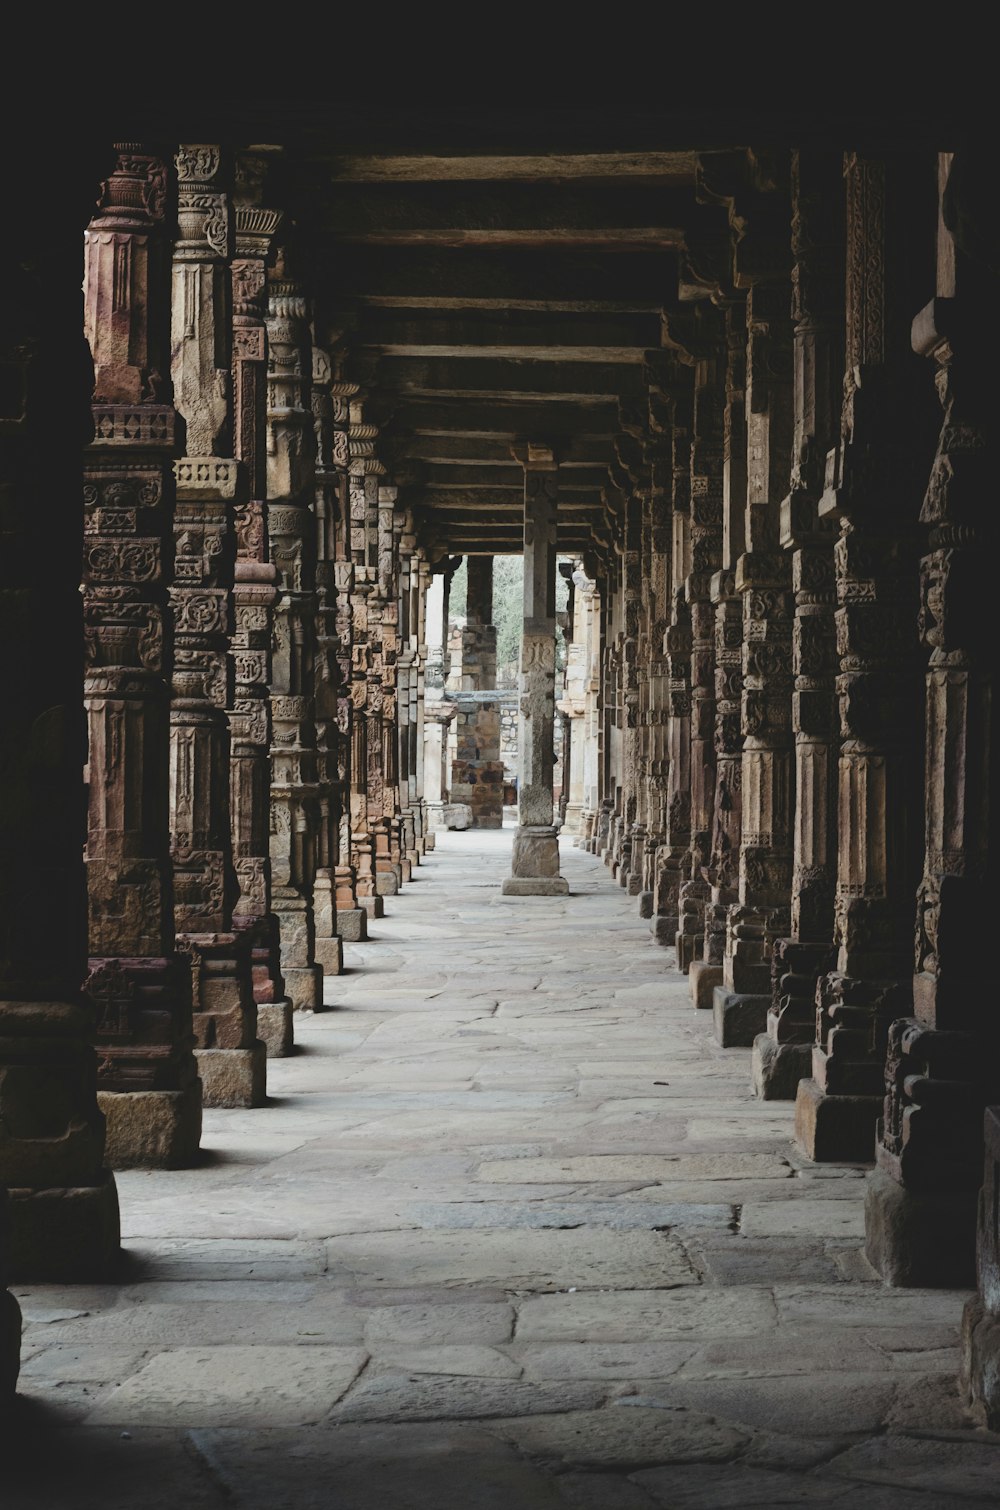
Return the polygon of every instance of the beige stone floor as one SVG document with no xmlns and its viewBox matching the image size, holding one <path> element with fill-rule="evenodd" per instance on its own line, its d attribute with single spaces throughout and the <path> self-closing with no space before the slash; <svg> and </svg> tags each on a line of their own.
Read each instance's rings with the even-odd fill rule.
<svg viewBox="0 0 1000 1510">
<path fill-rule="evenodd" d="M 592 1510 L 829 1504 L 881 1509 L 1000 1503 L 1000 1438 L 969 1430 L 956 1394 L 961 1293 L 883 1290 L 862 1258 L 862 1170 L 807 1165 L 791 1144 L 791 1107 L 750 1098 L 748 1051 L 717 1049 L 682 980 L 601 863 L 562 842 L 569 898 L 500 898 L 511 838 L 509 833 L 445 835 L 365 945 L 348 947 L 348 973 L 326 984 L 332 1011 L 298 1020 L 298 1054 L 269 1065 L 272 1104 L 257 1111 L 208 1112 L 202 1168 L 119 1176 L 126 1253 L 118 1285 L 18 1288 L 26 1323 L 21 1402 L 11 1443 L 0 1454 L 0 1504 L 79 1510 L 177 1506 L 357 1510 L 571 1507 Z"/>
</svg>

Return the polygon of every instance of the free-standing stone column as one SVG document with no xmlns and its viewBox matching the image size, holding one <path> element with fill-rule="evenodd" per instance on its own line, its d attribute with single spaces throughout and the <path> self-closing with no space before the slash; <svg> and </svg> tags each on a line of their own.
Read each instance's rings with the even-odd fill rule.
<svg viewBox="0 0 1000 1510">
<path fill-rule="evenodd" d="M 167 164 L 127 144 L 103 189 L 98 213 L 85 236 L 85 324 L 95 363 L 94 436 L 85 457 L 84 603 L 86 655 L 85 697 L 89 718 L 89 826 L 87 850 L 90 970 L 85 990 L 97 1009 L 100 1100 L 107 1119 L 107 1151 L 111 1165 L 184 1166 L 197 1158 L 201 1121 L 201 1087 L 193 1054 L 190 969 L 175 952 L 174 902 L 168 819 L 169 680 L 171 671 L 166 590 L 173 553 L 175 414 L 169 398 L 169 267 L 164 231 Z"/>
<path fill-rule="evenodd" d="M 229 728 L 225 710 L 231 705 L 229 644 L 234 568 L 233 501 L 237 493 L 237 461 L 222 458 L 229 418 L 229 331 L 226 281 L 230 234 L 227 196 L 220 189 L 222 153 L 216 145 L 186 145 L 177 154 L 179 236 L 173 254 L 171 365 L 177 411 L 185 423 L 186 454 L 175 465 L 174 582 L 169 591 L 174 633 L 174 658 L 170 723 L 170 819 L 177 948 L 190 960 L 197 1062 L 206 1106 L 257 1106 L 265 1101 L 266 1049 L 256 1036 L 256 1005 L 252 995 L 250 937 L 231 926 L 237 888 L 231 848 Z"/>
<path fill-rule="evenodd" d="M 832 943 L 837 841 L 837 793 L 839 738 L 835 677 L 837 671 L 833 521 L 818 517 L 827 454 L 839 436 L 844 344 L 844 198 L 842 153 L 811 151 L 791 155 L 794 430 L 790 492 L 782 503 L 781 545 L 792 552 L 792 583 L 795 603 L 792 642 L 792 710 L 796 769 L 790 937 L 774 942 L 771 999 L 766 1032 L 755 1039 L 752 1076 L 755 1093 L 765 1099 L 795 1099 L 799 1080 L 810 1075 L 815 1025 L 816 983 L 835 963 Z"/>
<path fill-rule="evenodd" d="M 997 1146 L 995 1113 L 987 1116 L 987 1163 L 983 1182 L 983 1113 L 1000 1094 L 1000 1025 L 984 975 L 991 967 L 997 823 L 992 697 L 997 650 L 992 600 L 994 571 L 986 503 L 997 472 L 995 416 L 998 395 L 993 334 L 1000 305 L 1000 284 L 989 252 L 992 202 L 972 159 L 940 155 L 941 222 L 938 229 L 937 294 L 912 323 L 914 351 L 935 360 L 944 419 L 919 518 L 925 542 L 920 567 L 919 630 L 928 657 L 925 684 L 926 745 L 923 872 L 917 894 L 912 1015 L 890 1024 L 883 1112 L 866 1202 L 866 1254 L 889 1284 L 966 1286 L 974 1275 L 977 1191 L 983 1183 L 979 1265 L 986 1310 L 998 1310 Z M 995 1317 L 973 1366 L 980 1386 L 1000 1406 Z"/>
<path fill-rule="evenodd" d="M 683 586 L 690 568 L 690 439 L 693 399 L 693 370 L 677 356 L 664 372 L 664 426 L 669 428 L 671 448 L 671 526 L 669 622 L 663 637 L 667 777 L 664 844 L 657 852 L 652 933 L 656 942 L 674 948 L 679 924 L 679 894 L 683 879 L 682 864 L 690 842 L 690 696 L 691 636 L 690 613 Z"/>
<path fill-rule="evenodd" d="M 311 509 L 314 480 L 315 437 L 310 402 L 312 351 L 305 298 L 282 249 L 268 280 L 268 373 L 267 524 L 271 555 L 279 574 L 279 596 L 275 609 L 271 688 L 271 831 L 272 907 L 279 921 L 283 976 L 294 1008 L 314 1011 L 322 1006 L 322 967 L 315 962 L 312 890 L 316 859 L 316 762 L 314 712 L 315 623 L 314 618 L 315 558 L 314 521 Z"/>
<path fill-rule="evenodd" d="M 519 752 L 520 770 L 518 828 L 514 838 L 511 875 L 501 883 L 504 895 L 554 895 L 568 893 L 568 883 L 559 873 L 558 836 L 553 820 L 553 745 L 555 657 L 555 584 L 558 490 L 558 464 L 550 448 L 529 444 L 518 458 L 524 467 L 524 586 L 520 697 Z"/>
<path fill-rule="evenodd" d="M 0 255 L 4 305 L 0 358 L 5 376 L 0 415 L 0 492 L 3 498 L 3 548 L 0 552 L 0 674 L 4 693 L 0 729 L 0 888 L 0 1186 L 11 1189 L 5 1212 L 0 1205 L 0 1396 L 14 1392 L 21 1319 L 15 1302 L 1 1287 L 6 1280 L 87 1282 L 106 1277 L 118 1248 L 118 1207 L 114 1180 L 103 1167 L 105 1121 L 97 1104 L 93 1005 L 80 996 L 86 952 L 86 901 L 82 856 L 84 832 L 81 783 L 85 728 L 82 706 L 82 614 L 78 587 L 81 543 L 81 447 L 92 433 L 88 403 L 92 374 L 81 335 L 79 234 L 57 200 L 45 203 L 54 220 L 26 216 L 19 236 L 5 239 Z"/>
<path fill-rule="evenodd" d="M 496 631 L 492 623 L 493 556 L 468 556 L 468 571 L 466 624 L 461 631 L 460 666 L 452 669 L 460 678 L 460 689 L 454 693 L 456 740 L 456 751 L 451 770 L 450 795 L 452 803 L 466 803 L 472 811 L 471 828 L 498 828 L 502 826 L 503 763 L 500 756 L 501 703 L 487 697 L 496 688 Z"/>
<path fill-rule="evenodd" d="M 917 154 L 850 155 L 846 159 L 847 219 L 846 375 L 840 446 L 830 455 L 820 515 L 838 518 L 840 532 L 834 547 L 837 598 L 838 696 L 842 742 L 839 762 L 838 853 L 834 924 L 837 965 L 817 986 L 817 1035 L 812 1058 L 812 1078 L 800 1081 L 796 1101 L 796 1135 L 803 1150 L 815 1160 L 870 1160 L 874 1156 L 876 1122 L 883 1108 L 884 1070 L 889 1023 L 907 1013 L 912 1001 L 913 899 L 921 875 L 922 847 L 913 814 L 919 812 L 923 765 L 922 693 L 918 634 L 918 511 L 931 463 L 936 426 L 933 389 L 908 342 L 912 317 L 932 283 L 934 204 L 932 163 Z"/>
<path fill-rule="evenodd" d="M 316 645 L 314 666 L 317 767 L 317 808 L 316 865 L 313 895 L 315 930 L 315 957 L 326 975 L 337 975 L 343 970 L 343 943 L 336 924 L 336 893 L 342 792 L 337 769 L 339 734 L 337 724 L 340 668 L 338 663 L 337 602 L 335 578 L 336 532 L 344 474 L 335 465 L 335 445 L 344 432 L 333 428 L 332 364 L 328 353 L 313 345 L 311 399 L 316 447 L 314 507 L 316 531 Z"/>
<path fill-rule="evenodd" d="M 257 1034 L 273 1058 L 289 1054 L 293 1042 L 292 1009 L 282 979 L 278 922 L 271 908 L 271 873 L 269 853 L 271 720 L 268 688 L 277 572 L 269 557 L 266 517 L 266 397 L 267 347 L 264 308 L 267 262 L 281 213 L 261 204 L 268 162 L 265 151 L 237 155 L 233 195 L 234 257 L 232 264 L 233 338 L 232 345 L 234 454 L 242 464 L 248 496 L 235 509 L 236 543 L 233 632 L 231 641 L 234 681 L 230 729 L 230 799 L 233 853 L 240 894 L 234 907 L 234 928 L 246 931 L 251 939 L 253 992 L 257 1006 Z"/>
</svg>

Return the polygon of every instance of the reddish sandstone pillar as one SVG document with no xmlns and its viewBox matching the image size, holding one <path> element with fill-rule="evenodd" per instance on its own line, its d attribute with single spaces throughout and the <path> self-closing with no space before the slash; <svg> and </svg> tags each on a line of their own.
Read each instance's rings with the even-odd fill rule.
<svg viewBox="0 0 1000 1510">
<path fill-rule="evenodd" d="M 89 829 L 87 851 L 91 959 L 86 991 L 97 1010 L 100 1100 L 107 1119 L 108 1158 L 112 1165 L 182 1166 L 196 1161 L 201 1127 L 201 1087 L 193 1054 L 190 969 L 175 951 L 173 887 L 169 829 L 169 700 L 173 659 L 166 588 L 173 574 L 175 418 L 169 387 L 169 267 L 165 234 L 167 166 L 157 158 L 128 144 L 120 146 L 117 165 L 103 186 L 99 210 L 86 235 L 85 321 L 95 365 L 94 436 L 85 458 L 84 610 L 86 630 L 86 703 L 89 720 Z"/>
</svg>

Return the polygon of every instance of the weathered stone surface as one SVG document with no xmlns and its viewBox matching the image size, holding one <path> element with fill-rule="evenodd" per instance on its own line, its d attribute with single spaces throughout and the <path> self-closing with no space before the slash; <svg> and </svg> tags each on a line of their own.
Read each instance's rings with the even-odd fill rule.
<svg viewBox="0 0 1000 1510">
<path fill-rule="evenodd" d="M 662 1233 L 649 1232 L 620 1233 L 576 1228 L 567 1232 L 506 1229 L 435 1232 L 378 1233 L 368 1238 L 341 1237 L 328 1244 L 329 1270 L 336 1283 L 461 1285 L 468 1284 L 503 1285 L 506 1289 L 536 1291 L 574 1287 L 591 1289 L 617 1283 L 644 1288 L 697 1283 L 697 1276 L 679 1244 Z"/>
<path fill-rule="evenodd" d="M 264 1042 L 267 1058 L 286 1058 L 292 1051 L 294 1044 L 294 1026 L 293 1007 L 289 1000 L 276 1003 L 257 1003 L 256 1028 L 258 1041 Z"/>
<path fill-rule="evenodd" d="M 87 1420 L 92 1425 L 170 1424 L 190 1428 L 202 1425 L 209 1409 L 217 1426 L 269 1426 L 317 1422 L 326 1417 L 364 1365 L 367 1355 L 359 1349 L 317 1345 L 306 1348 L 273 1346 L 265 1349 L 241 1347 L 179 1348 L 157 1355 L 97 1407 Z"/>
<path fill-rule="evenodd" d="M 267 1046 L 258 1040 L 251 1049 L 199 1049 L 195 1054 L 202 1086 L 203 1105 L 217 1107 L 261 1107 L 266 1101 L 266 1072 Z"/>
<path fill-rule="evenodd" d="M 110 1168 L 182 1168 L 197 1163 L 202 1124 L 202 1092 L 200 1080 L 196 1080 L 183 1091 L 159 1091 L 98 1094 L 98 1104 L 106 1119 L 107 1133 L 106 1157 Z"/>
<path fill-rule="evenodd" d="M 769 1293 L 747 1289 L 736 1291 L 682 1288 L 668 1291 L 652 1292 L 635 1291 L 609 1295 L 598 1294 L 556 1295 L 526 1300 L 519 1309 L 517 1336 L 519 1341 L 585 1341 L 596 1342 L 641 1341 L 653 1337 L 686 1339 L 690 1336 L 732 1335 L 745 1336 L 764 1331 L 773 1323 L 774 1307 Z"/>
<path fill-rule="evenodd" d="M 498 1429 L 530 1458 L 557 1465 L 614 1468 L 636 1468 L 659 1463 L 724 1461 L 734 1456 L 747 1441 L 747 1434 L 693 1411 L 664 1408 L 650 1409 L 623 1400 L 608 1405 L 603 1411 L 577 1411 L 499 1423 Z"/>
<path fill-rule="evenodd" d="M 573 1409 L 589 1410 L 601 1404 L 606 1390 L 600 1383 L 560 1381 L 556 1383 L 476 1377 L 472 1375 L 433 1377 L 403 1373 L 381 1373 L 367 1376 L 332 1412 L 331 1422 L 475 1419 L 516 1415 L 527 1417 Z"/>
<path fill-rule="evenodd" d="M 713 991 L 712 1006 L 715 1034 L 721 1047 L 743 1047 L 752 1046 L 756 1038 L 765 1028 L 770 1000 L 769 996 L 734 992 L 718 985 Z"/>
<path fill-rule="evenodd" d="M 13 1280 L 44 1282 L 102 1280 L 111 1270 L 119 1248 L 120 1222 L 117 1188 L 107 1172 L 103 1180 L 91 1186 L 76 1186 L 65 1189 L 22 1190 L 15 1188 L 10 1191 L 10 1234 L 7 1246 L 6 1274 Z"/>
</svg>

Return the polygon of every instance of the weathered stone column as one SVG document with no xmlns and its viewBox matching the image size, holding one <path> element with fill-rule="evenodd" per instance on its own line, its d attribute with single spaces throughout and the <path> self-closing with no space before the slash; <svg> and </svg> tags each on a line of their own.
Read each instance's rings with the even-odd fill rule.
<svg viewBox="0 0 1000 1510">
<path fill-rule="evenodd" d="M 335 928 L 339 937 L 346 942 L 359 942 L 367 939 L 367 913 L 359 902 L 352 836 L 352 795 L 354 779 L 355 711 L 353 675 L 356 613 L 354 531 L 348 470 L 350 459 L 350 402 L 358 393 L 358 385 L 339 378 L 330 385 L 332 426 L 331 459 L 337 478 L 337 517 L 334 523 L 335 557 L 333 582 L 335 587 L 338 685 L 337 692 L 337 774 L 339 785 L 339 837 L 337 859 L 334 869 Z"/>
<path fill-rule="evenodd" d="M 976 1205 L 983 1169 L 983 1112 L 1000 1094 L 1000 1026 L 984 982 L 994 910 L 997 788 L 992 759 L 992 696 L 997 650 L 992 610 L 993 570 L 992 540 L 985 504 L 996 476 L 997 446 L 995 420 L 998 392 L 993 334 L 1000 305 L 1000 284 L 994 268 L 983 263 L 993 205 L 970 162 L 942 153 L 939 164 L 941 219 L 938 229 L 936 297 L 916 316 L 911 333 L 915 352 L 935 360 L 943 423 L 920 515 L 925 550 L 920 565 L 919 635 L 928 657 L 925 685 L 924 871 L 917 894 L 913 1014 L 890 1024 L 883 1113 L 866 1198 L 866 1254 L 890 1284 L 965 1286 L 974 1276 Z M 979 1242 L 984 1306 L 997 1310 L 996 1143 L 993 1123 L 988 1119 L 987 1168 Z M 986 1392 L 1000 1360 L 993 1324 L 993 1343 L 978 1351 L 972 1368 Z M 994 1407 L 1000 1403 L 1000 1386 L 992 1384 Z"/>
<path fill-rule="evenodd" d="M 2 1286 L 7 1280 L 89 1282 L 107 1277 L 118 1250 L 118 1202 L 113 1178 L 103 1166 L 105 1123 L 97 1104 L 93 1006 L 79 992 L 86 954 L 86 900 L 82 855 L 84 833 L 81 788 L 85 727 L 82 706 L 83 628 L 80 593 L 82 446 L 93 433 L 89 405 L 92 372 L 81 337 L 79 230 L 61 195 L 45 202 L 52 220 L 26 213 L 18 236 L 5 238 L 0 254 L 4 307 L 0 359 L 5 376 L 0 416 L 0 492 L 3 498 L 3 549 L 0 553 L 0 669 L 4 698 L 0 734 L 0 905 L 4 934 L 0 957 L 0 1187 L 9 1187 L 9 1199 L 0 1193 L 0 1399 L 12 1395 L 17 1375 L 21 1314 Z M 14 173 L 30 165 L 30 190 L 49 196 L 49 181 L 37 185 L 35 160 L 24 154 Z"/>
<path fill-rule="evenodd" d="M 781 545 L 792 552 L 792 582 L 795 606 L 792 641 L 792 711 L 796 765 L 790 936 L 773 945 L 772 996 L 766 1031 L 755 1039 L 752 1072 L 754 1093 L 765 1099 L 795 1099 L 799 1080 L 811 1074 L 817 980 L 836 964 L 832 942 L 837 843 L 837 793 L 839 736 L 835 679 L 837 671 L 833 521 L 819 518 L 818 505 L 824 486 L 825 457 L 839 436 L 843 365 L 845 220 L 842 153 L 811 151 L 791 154 L 794 427 L 791 488 L 781 507 Z"/>
<path fill-rule="evenodd" d="M 519 743 L 520 770 L 518 828 L 514 838 L 511 875 L 502 882 L 503 895 L 555 895 L 568 893 L 568 883 L 559 873 L 558 835 L 553 820 L 552 784 L 555 657 L 555 584 L 558 489 L 558 463 L 550 448 L 529 443 L 518 456 L 524 468 L 524 608 L 521 668 Z"/>
<path fill-rule="evenodd" d="M 451 767 L 450 801 L 467 804 L 472 811 L 471 828 L 498 828 L 502 827 L 503 765 L 500 754 L 501 703 L 485 695 L 496 689 L 496 631 L 492 623 L 493 577 L 493 556 L 468 556 L 466 624 L 461 631 L 460 665 L 451 672 L 460 678 L 460 688 L 453 695 L 457 741 L 455 758 Z"/>
<path fill-rule="evenodd" d="M 747 301 L 747 379 L 746 396 L 747 470 L 746 549 L 736 562 L 735 585 L 743 603 L 742 724 L 742 799 L 738 899 L 729 909 L 722 986 L 715 990 L 716 1035 L 724 1045 L 750 1045 L 765 1026 L 770 999 L 772 941 L 789 930 L 795 773 L 791 722 L 793 605 L 790 561 L 779 545 L 781 500 L 786 496 L 791 464 L 793 419 L 789 211 L 787 193 L 775 192 L 776 204 L 758 207 L 756 233 L 752 229 L 738 249 L 735 277 L 749 287 Z M 743 258 L 754 276 L 743 272 Z"/>
<path fill-rule="evenodd" d="M 671 315 L 667 321 L 672 338 L 688 352 L 694 364 L 694 399 L 690 453 L 690 566 L 684 585 L 691 629 L 690 713 L 690 846 L 682 861 L 683 878 L 678 901 L 677 967 L 685 972 L 704 949 L 705 910 L 711 896 L 707 873 L 711 849 L 715 794 L 715 610 L 711 598 L 712 578 L 721 565 L 723 526 L 724 427 L 726 363 L 725 331 L 722 313 L 706 300 L 683 315 Z"/>
<path fill-rule="evenodd" d="M 375 624 L 367 602 L 377 583 L 379 478 L 385 474 L 385 467 L 374 453 L 378 427 L 366 421 L 361 396 L 349 400 L 349 543 L 351 564 L 351 699 L 352 703 L 350 777 L 351 857 L 357 902 L 368 916 L 378 918 L 384 914 L 384 901 L 376 889 L 374 856 L 375 835 L 370 816 L 369 787 L 370 773 L 374 770 L 377 782 L 381 763 L 381 671 L 374 669 L 375 648 L 372 632 Z M 381 813 L 381 786 L 371 800 Z"/>
<path fill-rule="evenodd" d="M 234 258 L 231 268 L 233 316 L 232 364 L 234 453 L 243 469 L 248 497 L 237 504 L 233 635 L 231 641 L 234 681 L 230 728 L 230 797 L 232 846 L 239 891 L 233 914 L 234 928 L 248 932 L 251 941 L 253 992 L 257 1007 L 257 1033 L 272 1058 L 289 1054 L 293 1042 L 292 1005 L 286 995 L 281 969 L 278 922 L 271 908 L 271 870 L 269 853 L 271 721 L 269 691 L 274 604 L 277 600 L 277 571 L 270 559 L 266 521 L 267 465 L 267 345 L 264 312 L 267 264 L 281 213 L 261 205 L 269 155 L 247 152 L 236 156 L 233 194 Z"/>
<path fill-rule="evenodd" d="M 329 354 L 314 344 L 312 351 L 311 403 L 316 448 L 314 506 L 316 533 L 316 636 L 314 676 L 317 765 L 316 805 L 317 809 L 316 864 L 313 892 L 316 960 L 326 975 L 339 975 L 343 968 L 343 944 L 336 925 L 336 891 L 340 841 L 341 791 L 338 774 L 338 685 L 337 596 L 335 580 L 336 531 L 341 489 L 341 474 L 335 466 L 334 445 L 338 433 L 333 426 L 332 366 Z"/>
<path fill-rule="evenodd" d="M 847 216 L 847 303 L 846 382 L 840 447 L 830 455 L 820 515 L 839 519 L 840 534 L 834 547 L 837 595 L 838 693 L 842 741 L 839 766 L 837 886 L 834 917 L 837 970 L 821 978 L 817 990 L 817 1034 L 810 1079 L 800 1081 L 796 1101 L 796 1135 L 802 1149 L 815 1160 L 867 1160 L 873 1158 L 876 1123 L 882 1108 L 888 1024 L 908 1011 L 912 1001 L 912 908 L 923 857 L 913 813 L 919 812 L 923 765 L 922 694 L 917 627 L 917 507 L 931 463 L 934 436 L 933 395 L 920 359 L 908 348 L 911 319 L 933 278 L 933 176 L 930 163 L 914 153 L 866 157 L 854 152 L 846 158 Z"/>
<path fill-rule="evenodd" d="M 229 788 L 230 748 L 226 708 L 231 705 L 231 662 L 228 654 L 234 575 L 233 501 L 237 494 L 237 462 L 220 455 L 226 444 L 229 417 L 229 321 L 225 302 L 230 234 L 227 197 L 221 189 L 222 152 L 216 145 L 185 145 L 178 151 L 178 238 L 174 245 L 172 276 L 171 372 L 177 410 L 185 425 L 185 455 L 175 464 L 174 581 L 169 590 L 174 632 L 174 657 L 170 719 L 170 822 L 177 946 L 191 967 L 196 1053 L 206 1106 L 257 1106 L 266 1099 L 266 1049 L 256 1036 L 256 1005 L 252 995 L 250 937 L 231 926 L 237 888 L 231 848 Z"/>
<path fill-rule="evenodd" d="M 315 926 L 311 897 L 316 863 L 316 759 L 314 713 L 315 669 L 315 526 L 311 508 L 314 483 L 315 438 L 310 403 L 312 351 L 305 298 L 288 262 L 285 248 L 268 280 L 267 524 L 271 557 L 279 573 L 279 597 L 275 608 L 271 692 L 271 830 L 272 906 L 279 922 L 283 974 L 290 999 L 297 1010 L 318 1010 L 323 1003 L 323 973 L 315 958 Z"/>
<path fill-rule="evenodd" d="M 367 822 L 372 838 L 375 891 L 378 896 L 397 895 L 403 882 L 402 850 L 399 795 L 396 673 L 399 649 L 398 561 L 402 519 L 396 512 L 398 489 L 380 483 L 375 476 L 366 479 L 369 539 L 374 542 L 375 576 L 366 600 L 369 654 L 367 699 L 369 718 L 367 791 Z M 370 482 L 378 484 L 368 494 Z"/>
<path fill-rule="evenodd" d="M 418 606 L 416 702 L 413 721 L 415 746 L 414 755 L 416 794 L 420 825 L 418 840 L 421 852 L 425 854 L 434 850 L 436 841 L 430 830 L 426 793 L 425 750 L 425 731 L 428 656 L 427 633 L 428 596 L 430 584 L 430 565 L 423 547 L 418 549 L 418 577 L 417 582 Z"/>
<path fill-rule="evenodd" d="M 722 983 L 729 908 L 737 900 L 742 806 L 742 744 L 741 717 L 743 624 L 742 603 L 735 586 L 735 566 L 745 547 L 747 460 L 745 400 L 746 378 L 746 321 L 744 300 L 732 292 L 725 303 L 726 359 L 726 395 L 723 419 L 722 526 L 721 569 L 711 576 L 710 597 L 714 612 L 714 664 L 716 772 L 711 845 L 706 877 L 710 890 L 704 916 L 704 940 L 701 958 L 693 960 L 689 974 L 694 1005 L 705 1010 L 714 1007 L 714 989 Z"/>
<path fill-rule="evenodd" d="M 164 220 L 167 191 L 167 164 L 131 145 L 123 145 L 85 242 L 85 325 L 95 363 L 94 438 L 85 455 L 84 605 L 86 656 L 85 697 L 89 720 L 89 821 L 87 850 L 90 968 L 85 990 L 97 1009 L 100 1103 L 107 1119 L 107 1156 L 112 1166 L 183 1166 L 197 1159 L 201 1122 L 201 1087 L 192 1050 L 191 979 L 187 962 L 176 954 L 168 805 L 169 693 L 171 662 L 166 587 L 173 555 L 175 412 L 169 401 L 169 266 Z"/>
<path fill-rule="evenodd" d="M 679 921 L 679 895 L 683 877 L 682 864 L 690 844 L 690 692 L 691 638 L 690 611 L 684 595 L 684 583 L 690 569 L 690 442 L 693 402 L 693 369 L 677 355 L 664 374 L 664 412 L 661 425 L 669 430 L 671 448 L 670 569 L 669 622 L 663 638 L 664 680 L 666 695 L 666 751 L 667 773 L 665 841 L 657 853 L 652 930 L 654 940 L 665 946 L 675 947 Z"/>
</svg>

